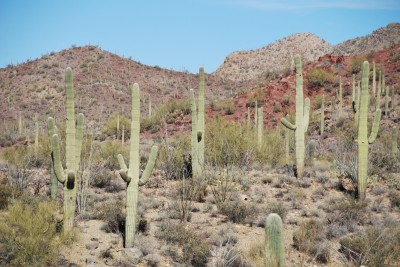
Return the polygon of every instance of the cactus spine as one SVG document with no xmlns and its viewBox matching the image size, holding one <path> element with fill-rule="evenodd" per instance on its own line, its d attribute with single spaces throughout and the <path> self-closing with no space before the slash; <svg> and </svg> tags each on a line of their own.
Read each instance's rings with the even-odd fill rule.
<svg viewBox="0 0 400 267">
<path fill-rule="evenodd" d="M 303 79 L 301 59 L 299 55 L 295 55 L 296 73 L 296 121 L 294 125 L 284 118 L 281 118 L 281 123 L 286 127 L 291 130 L 295 131 L 296 160 L 297 173 L 297 177 L 302 177 L 304 168 L 305 148 L 305 133 L 308 129 L 309 117 L 310 101 L 308 98 L 303 101 Z"/>
<path fill-rule="evenodd" d="M 80 161 L 83 135 L 83 128 L 84 116 L 81 112 L 78 116 L 78 121 L 76 129 L 75 126 L 75 114 L 74 97 L 73 82 L 72 69 L 68 67 L 66 70 L 65 80 L 66 94 L 66 113 L 67 117 L 66 124 L 66 169 L 64 170 L 62 166 L 61 159 L 59 141 L 57 133 L 52 134 L 52 155 L 54 170 L 58 181 L 64 185 L 64 199 L 63 203 L 64 215 L 64 231 L 68 231 L 73 228 L 75 210 L 76 208 L 76 198 L 77 188 L 79 183 L 77 173 Z M 49 121 L 53 120 L 49 117 Z"/>
<path fill-rule="evenodd" d="M 50 183 L 51 181 L 50 190 L 51 199 L 55 199 L 57 195 L 58 187 L 58 181 L 57 177 L 55 173 L 54 166 L 54 159 L 52 154 L 53 149 L 51 149 L 51 156 L 50 175 Z M 54 119 L 51 117 L 49 117 L 48 120 L 48 135 L 50 140 L 50 144 L 52 148 L 52 141 L 51 143 L 52 137 L 55 133 L 56 135 L 56 128 L 54 123 Z"/>
<path fill-rule="evenodd" d="M 369 82 L 369 65 L 368 61 L 364 61 L 363 65 L 361 91 L 359 111 L 358 136 L 357 142 L 358 144 L 358 175 L 357 179 L 358 183 L 357 189 L 358 197 L 361 201 L 365 200 L 366 194 L 367 177 L 368 157 L 368 150 L 369 144 L 372 144 L 375 140 L 378 133 L 381 116 L 381 109 L 376 109 L 374 119 L 370 136 L 368 137 L 368 116 L 369 94 L 368 84 Z"/>
<path fill-rule="evenodd" d="M 261 150 L 263 142 L 263 138 L 264 132 L 263 133 L 264 128 L 263 121 L 263 108 L 261 107 L 260 106 L 257 110 L 257 141 L 258 149 Z"/>
<path fill-rule="evenodd" d="M 324 132 L 325 122 L 325 98 L 323 94 L 322 98 L 321 109 L 320 126 L 320 134 L 321 136 Z"/>
<path fill-rule="evenodd" d="M 129 170 L 127 167 L 122 155 L 118 153 L 118 161 L 120 166 L 120 170 L 119 172 L 122 179 L 127 183 L 126 196 L 126 210 L 125 233 L 125 247 L 128 248 L 133 247 L 136 228 L 137 200 L 138 202 L 138 187 L 146 184 L 154 167 L 157 155 L 158 149 L 156 145 L 153 146 L 145 169 L 141 177 L 140 176 L 139 167 L 140 163 L 139 150 L 140 126 L 140 90 L 138 84 L 135 83 L 131 89 L 132 97 L 132 109 L 131 114 L 132 118 L 131 127 L 130 150 Z"/>
<path fill-rule="evenodd" d="M 282 221 L 279 215 L 275 213 L 270 213 L 266 219 L 265 234 L 265 242 L 266 266 L 273 267 L 285 267 L 285 254 L 284 247 L 283 230 L 283 226 Z"/>
</svg>

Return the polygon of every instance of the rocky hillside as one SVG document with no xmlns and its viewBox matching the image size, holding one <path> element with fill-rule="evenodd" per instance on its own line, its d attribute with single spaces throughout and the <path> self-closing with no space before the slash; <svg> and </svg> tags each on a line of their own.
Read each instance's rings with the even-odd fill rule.
<svg viewBox="0 0 400 267">
<path fill-rule="evenodd" d="M 217 75 L 226 79 L 237 81 L 274 78 L 277 73 L 287 72 L 294 68 L 293 63 L 293 58 L 294 54 L 300 54 L 304 62 L 316 61 L 319 57 L 332 52 L 332 46 L 321 38 L 311 33 L 298 33 L 277 41 L 271 44 L 259 49 L 247 51 L 237 51 L 227 56 L 224 62 L 216 71 Z"/>
<path fill-rule="evenodd" d="M 374 31 L 369 35 L 348 40 L 335 46 L 332 53 L 335 55 L 345 55 L 343 56 L 366 54 L 384 49 L 400 43 L 400 23 L 390 23 L 385 27 L 378 29 Z"/>
<path fill-rule="evenodd" d="M 154 105 L 152 109 L 156 109 L 158 104 L 163 103 L 173 98 L 183 98 L 187 96 L 188 88 L 198 88 L 198 75 L 153 67 L 141 64 L 130 59 L 120 57 L 94 46 L 86 46 L 82 47 L 75 47 L 57 52 L 53 52 L 38 59 L 14 66 L 9 66 L 0 70 L 0 121 L 14 121 L 20 111 L 25 118 L 38 115 L 39 121 L 46 121 L 47 115 L 54 112 L 56 117 L 64 117 L 64 71 L 68 65 L 73 69 L 74 77 L 75 96 L 78 110 L 83 112 L 88 120 L 104 121 L 111 115 L 124 112 L 128 115 L 131 101 L 129 88 L 134 83 L 138 83 L 141 88 L 142 100 L 147 102 L 149 97 Z M 220 79 L 206 74 L 207 92 L 210 97 L 214 94 L 222 95 L 228 92 L 225 88 L 227 84 L 223 84 Z M 147 113 L 147 105 L 142 105 L 143 111 Z"/>
</svg>

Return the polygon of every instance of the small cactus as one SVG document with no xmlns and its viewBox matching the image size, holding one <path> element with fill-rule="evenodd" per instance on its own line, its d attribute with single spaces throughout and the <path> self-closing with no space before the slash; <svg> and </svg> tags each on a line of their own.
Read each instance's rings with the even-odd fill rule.
<svg viewBox="0 0 400 267">
<path fill-rule="evenodd" d="M 264 128 L 263 119 L 263 108 L 261 107 L 260 106 L 257 110 L 257 141 L 258 149 L 261 150 L 263 143 Z"/>
<path fill-rule="evenodd" d="M 283 233 L 283 226 L 282 221 L 279 215 L 275 213 L 272 213 L 267 216 L 265 228 L 265 248 L 266 262 L 266 266 L 271 267 L 285 267 L 285 255 Z"/>
<path fill-rule="evenodd" d="M 131 127 L 130 150 L 129 170 L 126 165 L 122 155 L 120 154 L 117 156 L 120 167 L 119 173 L 122 179 L 127 183 L 126 196 L 126 210 L 125 233 L 125 247 L 129 248 L 133 247 L 136 230 L 136 222 L 138 194 L 138 187 L 146 184 L 155 165 L 158 149 L 156 145 L 153 146 L 145 169 L 141 177 L 139 167 L 140 163 L 139 148 L 140 126 L 140 90 L 138 84 L 134 83 L 131 91 L 132 95 L 132 118 Z"/>
</svg>

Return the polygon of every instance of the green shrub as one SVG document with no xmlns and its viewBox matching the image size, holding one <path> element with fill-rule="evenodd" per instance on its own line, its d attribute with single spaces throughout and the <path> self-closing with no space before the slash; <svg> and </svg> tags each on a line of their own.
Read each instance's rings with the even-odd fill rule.
<svg viewBox="0 0 400 267">
<path fill-rule="evenodd" d="M 128 146 L 123 146 L 120 141 L 116 140 L 109 140 L 105 142 L 105 144 L 101 148 L 99 152 L 100 161 L 104 162 L 104 166 L 112 170 L 119 169 L 119 165 L 117 157 L 118 154 L 122 154 L 125 159 L 129 158 L 128 155 L 129 155 L 128 150 Z"/>
<path fill-rule="evenodd" d="M 105 203 L 101 202 L 96 203 L 93 208 L 93 215 L 94 219 L 104 220 L 106 223 L 102 228 L 105 232 L 110 233 L 110 232 L 115 233 L 121 232 L 124 228 L 125 219 L 125 215 L 122 210 L 124 206 L 121 200 L 111 200 Z"/>
<path fill-rule="evenodd" d="M 113 178 L 113 173 L 110 171 L 102 167 L 98 167 L 100 168 L 95 168 L 94 172 L 93 170 L 92 172 L 90 184 L 95 187 L 102 188 L 109 186 L 111 184 L 112 176 Z"/>
<path fill-rule="evenodd" d="M 128 139 L 130 135 L 130 131 L 131 125 L 130 119 L 122 115 L 119 115 L 119 137 L 117 138 L 121 138 L 123 128 L 124 130 L 124 139 Z M 115 116 L 106 121 L 104 130 L 104 134 L 108 136 L 116 136 L 117 134 L 117 124 L 118 116 Z"/>
<path fill-rule="evenodd" d="M 231 115 L 235 112 L 236 108 L 234 103 L 232 99 L 222 99 L 220 100 L 216 100 L 211 103 L 212 107 L 213 110 L 218 111 L 224 111 L 226 115 Z"/>
<path fill-rule="evenodd" d="M 283 133 L 283 128 L 278 128 L 271 130 L 267 131 L 264 135 L 262 147 L 257 152 L 257 158 L 260 162 L 264 163 L 268 163 L 270 165 L 274 167 L 280 164 L 284 165 L 286 162 L 284 149 L 285 149 Z"/>
<path fill-rule="evenodd" d="M 334 78 L 333 74 L 321 68 L 316 67 L 308 71 L 306 75 L 306 78 L 310 87 L 321 87 L 325 86 L 325 84 L 333 82 Z"/>
<path fill-rule="evenodd" d="M 61 243 L 62 237 L 57 231 L 57 222 L 55 216 L 57 210 L 57 206 L 55 202 L 46 201 L 31 197 L 27 200 L 19 200 L 8 206 L 8 211 L 0 220 L 0 250 L 4 253 L 3 262 L 9 266 L 57 266 L 57 260 Z M 0 258 L 0 265 L 2 263 Z"/>
<path fill-rule="evenodd" d="M 265 88 L 262 87 L 255 90 L 249 95 L 246 106 L 249 107 L 255 107 L 255 102 L 257 101 L 259 108 L 265 101 L 266 95 Z"/>
<path fill-rule="evenodd" d="M 245 223 L 246 221 L 250 221 L 251 223 L 251 219 L 254 219 L 256 212 L 256 208 L 254 203 L 252 204 L 240 200 L 236 200 L 238 201 L 228 202 L 221 206 L 220 211 L 223 214 L 227 216 L 229 220 L 235 223 Z"/>
<path fill-rule="evenodd" d="M 354 57 L 350 60 L 350 64 L 352 69 L 352 73 L 355 74 L 359 73 L 362 69 L 362 66 L 363 62 L 367 59 L 364 57 Z"/>
</svg>

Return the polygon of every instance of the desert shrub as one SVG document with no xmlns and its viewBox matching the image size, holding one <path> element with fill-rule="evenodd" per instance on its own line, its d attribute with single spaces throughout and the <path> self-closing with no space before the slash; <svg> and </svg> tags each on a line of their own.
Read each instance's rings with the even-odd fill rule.
<svg viewBox="0 0 400 267">
<path fill-rule="evenodd" d="M 118 140 L 109 140 L 104 143 L 104 144 L 100 149 L 99 153 L 100 161 L 104 162 L 104 166 L 107 168 L 112 170 L 119 169 L 119 165 L 117 157 L 118 154 L 122 154 L 125 160 L 129 159 L 128 154 L 128 148 L 127 146 L 123 146 Z"/>
<path fill-rule="evenodd" d="M 334 79 L 333 74 L 321 68 L 316 67 L 307 72 L 306 77 L 307 80 L 309 85 L 312 87 L 322 87 L 327 83 L 332 83 Z"/>
<path fill-rule="evenodd" d="M 391 227 L 387 228 L 379 226 L 370 226 L 361 232 L 356 233 L 345 237 L 340 240 L 340 244 L 341 246 L 339 251 L 346 256 L 348 260 L 349 260 L 358 266 L 364 265 L 373 267 L 384 266 L 396 266 L 400 261 L 400 227 L 396 224 Z"/>
<path fill-rule="evenodd" d="M 263 106 L 261 105 L 265 102 L 266 94 L 265 88 L 257 88 L 257 89 L 250 93 L 249 97 L 248 98 L 246 106 L 249 107 L 255 107 L 255 103 L 257 100 L 257 103 L 258 107 Z"/>
<path fill-rule="evenodd" d="M 355 74 L 359 73 L 362 69 L 362 66 L 363 62 L 367 59 L 364 57 L 354 57 L 350 60 L 351 70 L 352 68 L 352 73 Z"/>
<path fill-rule="evenodd" d="M 102 228 L 105 232 L 110 233 L 110 232 L 114 233 L 123 232 L 124 231 L 125 215 L 122 210 L 124 206 L 121 200 L 112 200 L 105 203 L 101 202 L 95 204 L 92 211 L 94 219 L 104 220 L 106 223 Z"/>
<path fill-rule="evenodd" d="M 95 168 L 92 172 L 90 184 L 95 187 L 102 188 L 106 187 L 110 185 L 111 185 L 111 181 L 113 176 L 113 173 L 105 168 L 101 166 L 97 166 L 99 167 L 95 167 Z"/>
<path fill-rule="evenodd" d="M 238 190 L 238 182 L 240 173 L 238 171 L 234 171 L 230 168 L 228 168 L 221 170 L 217 168 L 211 166 L 206 168 L 206 172 L 207 182 L 211 190 L 216 205 L 220 210 L 231 198 L 232 194 Z"/>
<path fill-rule="evenodd" d="M 306 253 L 315 258 L 319 261 L 325 263 L 329 261 L 329 249 L 324 241 L 325 240 L 323 223 L 316 219 L 308 219 L 301 222 L 298 230 L 293 233 L 293 238 L 294 246 L 299 250 Z"/>
<path fill-rule="evenodd" d="M 220 212 L 228 217 L 228 219 L 234 223 L 244 223 L 250 221 L 251 223 L 252 219 L 254 219 L 256 212 L 256 207 L 254 203 L 251 203 L 245 202 L 241 200 L 235 200 L 237 201 L 228 202 L 221 206 L 220 211 Z"/>
<path fill-rule="evenodd" d="M 181 255 L 177 259 L 179 263 L 188 264 L 192 266 L 199 267 L 207 266 L 207 258 L 210 254 L 209 248 L 202 238 L 199 237 L 194 231 L 189 228 L 184 227 L 184 225 L 170 221 L 163 221 L 161 224 L 159 229 L 156 233 L 156 237 L 167 242 L 168 244 L 177 245 L 181 251 Z"/>
<path fill-rule="evenodd" d="M 0 183 L 0 210 L 7 208 L 7 207 L 10 202 L 14 197 L 19 195 L 20 194 L 15 194 L 19 191 L 15 192 L 16 190 L 10 185 L 6 183 Z"/>
<path fill-rule="evenodd" d="M 264 134 L 263 143 L 261 149 L 257 149 L 257 158 L 259 162 L 263 163 L 267 163 L 273 167 L 286 164 L 285 154 L 285 150 L 284 139 L 282 136 L 283 132 L 282 133 L 282 128 L 278 128 L 269 131 Z"/>
<path fill-rule="evenodd" d="M 220 111 L 224 111 L 226 115 L 230 115 L 234 113 L 236 109 L 234 102 L 230 99 L 220 99 L 222 100 L 218 100 L 214 101 L 211 103 L 213 110 Z"/>
<path fill-rule="evenodd" d="M 395 190 L 391 190 L 388 195 L 389 199 L 391 203 L 391 206 L 394 208 L 400 208 L 400 194 L 399 192 Z"/>
<path fill-rule="evenodd" d="M 271 213 L 275 213 L 279 215 L 281 217 L 282 221 L 284 221 L 288 212 L 287 208 L 285 206 L 282 202 L 278 201 L 280 202 L 274 202 L 268 203 L 266 213 L 266 215 L 269 215 Z"/>
<path fill-rule="evenodd" d="M 168 140 L 168 142 L 163 142 L 160 147 L 156 164 L 157 168 L 163 170 L 165 174 L 167 179 L 171 179 L 175 180 L 180 179 L 191 176 L 191 163 L 190 150 L 191 146 L 190 142 L 190 137 L 187 135 L 176 134 L 172 140 Z"/>
<path fill-rule="evenodd" d="M 29 199 L 19 200 L 8 206 L 8 212 L 6 212 L 0 221 L 0 249 L 4 257 L 0 258 L 0 262 L 9 266 L 57 266 L 57 259 L 59 252 L 59 248 L 62 242 L 61 234 L 57 232 L 57 222 L 55 215 L 57 211 L 57 207 L 56 203 L 45 200 L 41 200 L 31 197 Z"/>
<path fill-rule="evenodd" d="M 247 126 L 233 122 L 227 121 L 226 119 L 219 117 L 215 117 L 209 122 L 207 124 L 205 136 L 206 136 L 205 143 L 205 161 L 212 166 L 222 166 L 226 167 L 231 165 L 235 165 L 243 168 L 247 167 L 254 158 L 256 149 L 255 148 L 255 139 L 254 132 Z"/>
<path fill-rule="evenodd" d="M 117 136 L 118 133 L 118 138 L 121 138 L 122 134 L 122 130 L 124 129 L 124 139 L 128 139 L 130 135 L 131 121 L 126 117 L 122 115 L 119 115 L 119 131 L 117 134 L 117 124 L 118 116 L 116 115 L 105 122 L 105 127 L 103 132 L 108 136 Z"/>
<path fill-rule="evenodd" d="M 18 131 L 18 126 L 15 124 L 10 124 L 12 123 L 5 125 L 0 134 L 0 146 L 3 147 L 9 147 L 13 145 L 17 142 L 19 137 L 20 137 Z"/>
</svg>

